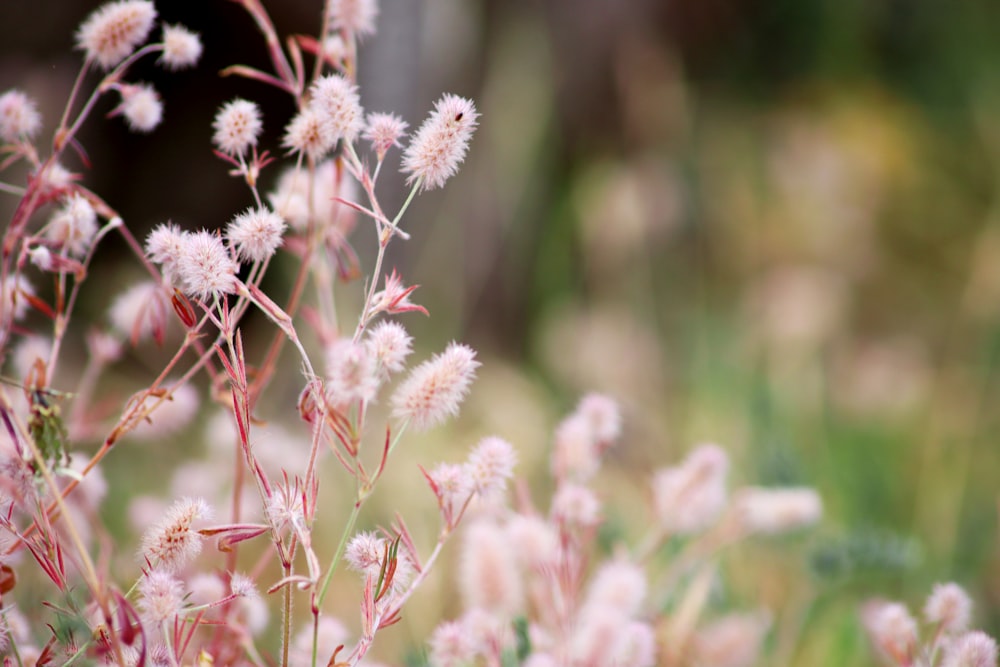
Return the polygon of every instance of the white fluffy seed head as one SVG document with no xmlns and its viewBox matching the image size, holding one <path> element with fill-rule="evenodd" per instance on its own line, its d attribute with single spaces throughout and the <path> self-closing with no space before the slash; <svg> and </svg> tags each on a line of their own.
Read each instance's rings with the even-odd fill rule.
<svg viewBox="0 0 1000 667">
<path fill-rule="evenodd" d="M 95 62 L 105 69 L 109 69 L 123 60 L 133 52 L 137 46 L 144 42 L 153 26 L 156 14 L 153 3 L 143 0 L 121 0 L 103 5 L 90 14 L 80 27 L 76 35 L 77 47 L 85 52 L 87 60 Z"/>
<path fill-rule="evenodd" d="M 758 487 L 749 487 L 741 490 L 734 499 L 734 508 L 741 523 L 746 530 L 753 533 L 776 534 L 794 530 L 814 524 L 822 518 L 822 502 L 817 492 L 809 488 L 792 488 L 770 489 Z"/>
<path fill-rule="evenodd" d="M 183 498 L 170 507 L 165 516 L 144 534 L 139 555 L 141 561 L 168 572 L 176 571 L 188 563 L 201 552 L 203 537 L 192 527 L 196 520 L 209 517 L 212 511 L 202 498 Z"/>
<path fill-rule="evenodd" d="M 601 503 L 592 490 L 580 484 L 568 482 L 560 485 L 553 497 L 550 511 L 555 521 L 568 526 L 585 528 L 594 526 L 600 522 Z"/>
<path fill-rule="evenodd" d="M 179 613 L 183 605 L 184 589 L 183 584 L 169 571 L 157 567 L 143 576 L 138 585 L 139 595 L 139 605 L 144 618 L 158 625 Z"/>
<path fill-rule="evenodd" d="M 913 658 L 918 645 L 918 628 L 916 620 L 912 617 L 905 605 L 892 602 L 874 601 L 866 604 L 862 611 L 862 621 L 876 648 L 887 657 L 898 664 L 904 664 Z"/>
<path fill-rule="evenodd" d="M 949 644 L 944 653 L 944 657 L 941 663 L 941 667 L 997 667 L 998 649 L 997 643 L 992 637 L 981 631 L 973 631 L 965 634 Z"/>
<path fill-rule="evenodd" d="M 478 114 L 473 103 L 469 100 L 447 93 L 435 105 L 434 109 L 415 134 L 404 152 L 402 171 L 409 174 L 408 183 L 419 181 L 422 190 L 439 188 L 454 174 L 465 157 L 470 139 L 477 125 Z"/>
<path fill-rule="evenodd" d="M 935 584 L 924 606 L 924 617 L 929 623 L 940 626 L 945 633 L 956 634 L 967 630 L 971 618 L 972 608 L 972 601 L 964 589 L 956 583 Z"/>
<path fill-rule="evenodd" d="M 341 30 L 359 37 L 375 33 L 375 23 L 378 13 L 378 6 L 376 0 L 332 0 L 329 26 L 330 30 Z"/>
<path fill-rule="evenodd" d="M 41 117 L 33 100 L 20 90 L 10 89 L 0 96 L 0 139 L 9 142 L 33 138 L 38 132 L 41 126 Z"/>
<path fill-rule="evenodd" d="M 159 95 L 153 87 L 147 84 L 123 86 L 121 90 L 122 98 L 120 108 L 129 128 L 134 132 L 149 133 L 162 121 L 163 113 L 163 105 Z"/>
<path fill-rule="evenodd" d="M 400 323 L 388 320 L 381 320 L 367 333 L 365 341 L 369 354 L 376 362 L 381 379 L 386 380 L 390 374 L 400 372 L 405 366 L 405 361 L 412 350 L 412 339 Z"/>
<path fill-rule="evenodd" d="M 180 258 L 176 266 L 177 272 L 182 287 L 187 294 L 205 301 L 212 299 L 220 295 L 234 293 L 236 288 L 238 265 L 231 258 L 223 243 L 217 234 L 204 230 L 183 235 Z"/>
<path fill-rule="evenodd" d="M 286 227 L 284 220 L 278 215 L 266 207 L 248 209 L 234 217 L 227 227 L 226 234 L 229 244 L 240 260 L 254 262 L 263 261 L 271 257 L 282 244 L 282 236 Z"/>
<path fill-rule="evenodd" d="M 328 398 L 333 405 L 344 406 L 360 401 L 373 401 L 379 386 L 377 366 L 374 358 L 370 355 L 366 346 L 361 343 L 356 343 L 347 338 L 341 338 L 330 345 L 327 351 L 327 381 L 326 386 Z"/>
<path fill-rule="evenodd" d="M 133 345 L 150 338 L 162 339 L 168 323 L 171 310 L 170 302 L 162 286 L 153 281 L 144 281 L 133 285 L 115 298 L 109 311 L 109 318 L 113 329 L 123 338 L 127 338 Z"/>
<path fill-rule="evenodd" d="M 634 618 L 639 611 L 646 597 L 648 588 L 646 576 L 643 568 L 623 559 L 607 561 L 598 569 L 590 583 L 585 603 L 585 609 L 612 608 L 630 618 Z"/>
<path fill-rule="evenodd" d="M 470 663 L 476 655 L 476 646 L 461 623 L 457 621 L 449 621 L 441 624 L 435 629 L 429 642 L 429 652 L 430 664 L 436 667 L 460 667 Z"/>
<path fill-rule="evenodd" d="M 392 400 L 395 417 L 408 421 L 416 430 L 425 430 L 441 423 L 447 418 L 457 415 L 460 404 L 467 394 L 479 363 L 475 359 L 476 352 L 469 347 L 453 342 L 440 354 L 414 368 L 406 379 L 397 389 Z"/>
<path fill-rule="evenodd" d="M 507 615 L 512 616 L 520 610 L 523 604 L 523 584 L 517 568 L 516 557 L 502 527 L 490 520 L 480 520 L 465 528 L 460 567 L 459 584 L 463 602 L 466 609 L 482 609 L 502 616 Z"/>
<path fill-rule="evenodd" d="M 386 540 L 373 532 L 361 532 L 352 537 L 345 550 L 344 557 L 349 566 L 354 570 L 363 574 L 378 573 L 385 554 Z"/>
<path fill-rule="evenodd" d="M 152 262 L 160 265 L 164 279 L 171 284 L 179 283 L 177 268 L 185 246 L 188 232 L 182 230 L 175 224 L 169 222 L 156 225 L 146 238 L 145 249 L 146 253 Z"/>
<path fill-rule="evenodd" d="M 662 527 L 669 532 L 680 535 L 688 535 L 702 531 L 711 525 L 724 510 L 727 502 L 726 476 L 728 471 L 728 458 L 724 450 L 716 445 L 708 444 L 696 447 L 682 464 L 658 471 L 653 478 L 653 499 L 655 513 Z"/>
<path fill-rule="evenodd" d="M 244 99 L 237 98 L 225 103 L 217 113 L 213 121 L 213 142 L 220 151 L 231 156 L 243 156 L 253 147 L 257 145 L 258 138 L 262 130 L 262 121 L 260 109 L 255 103 Z"/>
<path fill-rule="evenodd" d="M 479 494 L 486 497 L 494 497 L 503 493 L 506 488 L 507 481 L 512 478 L 517 456 L 511 444 L 501 438 L 493 436 L 485 438 L 479 442 L 470 454 L 466 467 L 474 489 Z"/>
<path fill-rule="evenodd" d="M 177 70 L 194 66 L 201 56 L 203 49 L 199 35 L 180 25 L 163 25 L 163 52 L 160 59 L 166 69 Z"/>
<path fill-rule="evenodd" d="M 332 124 L 327 121 L 321 112 L 312 107 L 308 107 L 298 113 L 287 126 L 282 145 L 289 149 L 290 153 L 303 153 L 315 160 L 320 159 L 332 149 L 337 140 L 337 136 Z"/>
<path fill-rule="evenodd" d="M 368 115 L 362 136 L 371 143 L 373 149 L 380 160 L 384 157 L 390 148 L 394 146 L 399 147 L 399 141 L 404 135 L 408 125 L 403 119 L 396 115 L 388 113 L 372 113 Z"/>
<path fill-rule="evenodd" d="M 75 194 L 67 199 L 62 206 L 53 216 L 48 223 L 46 231 L 46 238 L 67 250 L 69 255 L 76 257 L 81 257 L 85 254 L 98 230 L 97 215 L 89 201 L 81 195 Z"/>
<path fill-rule="evenodd" d="M 311 105 L 333 129 L 336 138 L 342 138 L 348 142 L 353 142 L 363 127 L 363 113 L 357 86 L 342 76 L 333 74 L 322 77 L 311 86 L 312 101 Z"/>
</svg>

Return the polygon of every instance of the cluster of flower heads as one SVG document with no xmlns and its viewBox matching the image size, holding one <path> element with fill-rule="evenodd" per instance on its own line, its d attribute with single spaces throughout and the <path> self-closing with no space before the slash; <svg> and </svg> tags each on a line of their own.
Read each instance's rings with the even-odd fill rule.
<svg viewBox="0 0 1000 667">
<path fill-rule="evenodd" d="M 702 535 L 726 535 L 725 541 L 755 533 L 778 533 L 810 525 L 819 519 L 822 506 L 812 490 L 744 489 L 730 501 L 725 479 L 729 463 L 724 450 L 714 445 L 698 446 L 681 465 L 656 471 L 651 484 L 653 527 L 640 545 L 632 551 L 620 544 L 606 560 L 592 564 L 596 535 L 603 516 L 603 501 L 591 484 L 600 468 L 602 455 L 621 437 L 621 418 L 615 401 L 597 394 L 584 397 L 575 411 L 556 428 L 551 464 L 555 486 L 547 511 L 540 511 L 522 494 L 513 510 L 504 504 L 502 493 L 488 494 L 492 502 L 476 504 L 464 533 L 458 584 L 465 610 L 460 618 L 440 624 L 429 643 L 429 663 L 437 667 L 460 667 L 484 659 L 488 665 L 515 658 L 528 667 L 603 665 L 653 666 L 664 656 L 663 635 L 669 623 L 660 610 L 665 606 L 663 583 L 650 557 L 670 536 L 695 541 Z M 759 654 L 770 621 L 766 612 L 735 613 L 702 624 L 696 631 L 670 637 L 672 655 L 702 665 L 730 665 L 735 654 L 747 665 Z M 446 523 L 466 508 L 467 498 L 478 477 L 469 467 L 472 461 L 461 466 L 442 464 L 428 474 Z M 483 441 L 481 455 L 494 461 L 503 457 L 488 454 L 490 445 Z M 684 596 L 669 586 L 667 594 Z"/>
<path fill-rule="evenodd" d="M 863 623 L 876 652 L 885 664 L 900 667 L 996 667 L 998 660 L 998 646 L 996 641 L 985 632 L 970 629 L 972 614 L 972 601 L 966 591 L 956 583 L 935 584 L 922 609 L 925 634 L 922 639 L 918 622 L 903 603 L 873 600 L 865 604 L 862 610 Z"/>
</svg>

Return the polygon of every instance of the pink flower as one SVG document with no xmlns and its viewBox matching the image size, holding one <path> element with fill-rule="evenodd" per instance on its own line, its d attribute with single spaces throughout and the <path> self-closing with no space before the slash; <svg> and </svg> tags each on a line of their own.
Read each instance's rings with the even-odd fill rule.
<svg viewBox="0 0 1000 667">
<path fill-rule="evenodd" d="M 375 30 L 375 20 L 378 14 L 378 7 L 375 0 L 331 0 L 330 30 L 342 30 L 358 36 L 373 34 Z"/>
<path fill-rule="evenodd" d="M 936 584 L 924 607 L 924 616 L 930 623 L 940 625 L 943 630 L 948 633 L 955 633 L 964 632 L 968 627 L 971 616 L 972 602 L 965 590 L 954 582 L 944 584 Z"/>
<path fill-rule="evenodd" d="M 348 142 L 353 142 L 363 127 L 363 113 L 358 92 L 358 87 L 340 75 L 328 75 L 317 80 L 311 87 L 312 98 L 311 105 L 332 128 L 337 138 L 343 138 Z"/>
<path fill-rule="evenodd" d="M 201 552 L 203 538 L 192 526 L 197 519 L 208 517 L 211 513 L 209 506 L 203 499 L 184 498 L 172 505 L 165 516 L 144 534 L 139 555 L 142 560 L 165 571 L 177 571 Z"/>
<path fill-rule="evenodd" d="M 513 469 L 517 459 L 516 454 L 511 444 L 499 437 L 489 437 L 482 440 L 473 450 L 466 465 L 468 474 L 477 493 L 484 496 L 496 495 L 502 493 L 505 489 L 507 481 L 513 477 Z"/>
<path fill-rule="evenodd" d="M 397 373 L 405 368 L 405 360 L 412 351 L 412 339 L 401 324 L 393 321 L 384 320 L 379 322 L 368 332 L 365 342 L 369 354 L 376 362 L 381 380 L 387 379 L 391 373 Z"/>
<path fill-rule="evenodd" d="M 386 113 L 373 113 L 368 115 L 366 126 L 362 136 L 372 144 L 372 148 L 380 161 L 385 155 L 391 147 L 400 145 L 399 140 L 404 134 L 408 124 L 397 115 Z"/>
<path fill-rule="evenodd" d="M 167 69 L 176 70 L 190 67 L 196 64 L 202 53 L 203 47 L 197 34 L 180 25 L 164 25 L 163 30 L 163 42 L 164 48 L 160 60 Z"/>
<path fill-rule="evenodd" d="M 392 399 L 395 417 L 407 420 L 416 430 L 425 430 L 443 422 L 446 418 L 457 415 L 460 403 L 464 398 L 475 375 L 475 370 L 480 364 L 475 359 L 475 351 L 465 345 L 451 343 L 442 354 L 438 355 L 416 367 L 398 388 Z"/>
<path fill-rule="evenodd" d="M 143 616 L 151 622 L 157 624 L 164 622 L 179 613 L 183 605 L 184 588 L 182 583 L 168 571 L 160 569 L 154 569 L 144 576 L 138 584 L 140 598 L 139 605 L 143 612 Z"/>
<path fill-rule="evenodd" d="M 727 503 L 726 477 L 728 469 L 728 457 L 722 449 L 715 445 L 701 445 L 693 451 L 681 465 L 658 471 L 653 480 L 654 509 L 661 525 L 665 530 L 682 535 L 697 533 L 709 527 L 720 515 Z"/>
<path fill-rule="evenodd" d="M 161 122 L 163 114 L 163 105 L 159 95 L 153 87 L 147 84 L 137 84 L 121 86 L 122 101 L 117 110 L 124 116 L 129 127 L 132 131 L 146 133 L 150 132 Z"/>
<path fill-rule="evenodd" d="M 239 214 L 228 224 L 226 232 L 227 240 L 239 259 L 255 262 L 263 261 L 271 257 L 282 244 L 282 236 L 286 226 L 284 220 L 278 215 L 265 207 L 247 209 L 245 212 Z"/>
<path fill-rule="evenodd" d="M 235 293 L 236 287 L 238 265 L 231 259 L 219 236 L 205 230 L 184 235 L 180 258 L 177 264 L 177 272 L 185 292 L 190 295 L 206 301 L 222 294 Z"/>
<path fill-rule="evenodd" d="M 103 5 L 89 15 L 76 33 L 77 47 L 85 51 L 86 58 L 97 63 L 105 69 L 109 69 L 123 60 L 133 52 L 137 46 L 144 42 L 152 28 L 156 13 L 153 3 L 141 0 L 121 0 Z"/>
<path fill-rule="evenodd" d="M 36 135 L 41 126 L 41 118 L 34 101 L 21 91 L 12 89 L 0 96 L 0 139 L 7 142 L 13 142 L 23 139 L 30 139 Z"/>
<path fill-rule="evenodd" d="M 332 124 L 328 123 L 321 113 L 315 108 L 309 107 L 299 112 L 287 126 L 282 145 L 288 148 L 290 153 L 305 153 L 315 161 L 321 158 L 332 149 L 338 138 Z"/>
<path fill-rule="evenodd" d="M 226 103 L 217 113 L 213 122 L 214 133 L 213 142 L 223 153 L 233 156 L 242 156 L 257 144 L 258 138 L 262 130 L 262 122 L 259 108 L 255 103 L 242 99 L 237 98 Z"/>
<path fill-rule="evenodd" d="M 433 111 L 417 131 L 404 153 L 402 171 L 409 174 L 408 183 L 419 182 L 422 190 L 434 189 L 442 186 L 455 173 L 466 155 L 469 141 L 477 125 L 478 114 L 473 103 L 469 100 L 447 93 L 436 103 Z"/>
</svg>

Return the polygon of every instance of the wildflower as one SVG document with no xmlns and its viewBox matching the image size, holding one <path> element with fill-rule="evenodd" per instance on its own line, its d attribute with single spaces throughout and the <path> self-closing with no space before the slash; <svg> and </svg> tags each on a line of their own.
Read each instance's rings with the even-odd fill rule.
<svg viewBox="0 0 1000 667">
<path fill-rule="evenodd" d="M 378 573 L 381 568 L 383 558 L 385 554 L 385 540 L 372 532 L 361 532 L 352 537 L 345 550 L 344 557 L 350 567 L 359 573 Z"/>
<path fill-rule="evenodd" d="M 237 98 L 224 104 L 217 113 L 213 122 L 214 133 L 212 141 L 222 153 L 233 156 L 243 156 L 253 147 L 257 145 L 258 138 L 262 130 L 262 121 L 259 107 L 253 102 Z"/>
<path fill-rule="evenodd" d="M 21 320 L 26 316 L 29 302 L 26 296 L 34 296 L 35 292 L 33 287 L 26 277 L 20 274 L 13 274 L 0 283 L 0 312 L 5 320 L 8 316 L 14 320 Z"/>
<path fill-rule="evenodd" d="M 218 602 L 223 599 L 226 595 L 224 583 L 218 574 L 212 573 L 200 573 L 191 577 L 187 582 L 187 586 L 189 590 L 189 599 L 191 603 L 197 606 L 208 605 Z"/>
<path fill-rule="evenodd" d="M 182 25 L 163 25 L 163 52 L 159 60 L 168 70 L 177 70 L 194 66 L 200 58 L 203 48 L 199 36 Z"/>
<path fill-rule="evenodd" d="M 460 622 L 454 621 L 441 623 L 434 631 L 430 640 L 429 662 L 436 667 L 461 667 L 471 662 L 475 655 L 475 646 Z"/>
<path fill-rule="evenodd" d="M 895 662 L 908 663 L 916 651 L 918 642 L 917 623 L 903 604 L 876 601 L 867 604 L 862 613 L 862 620 L 868 633 L 878 650 Z"/>
<path fill-rule="evenodd" d="M 39 335 L 29 334 L 20 339 L 13 348 L 10 356 L 14 371 L 17 377 L 26 379 L 38 359 L 47 363 L 52 351 L 52 342 L 51 338 Z"/>
<path fill-rule="evenodd" d="M 693 451 L 681 465 L 656 472 L 653 482 L 654 508 L 659 522 L 665 530 L 683 535 L 695 533 L 705 529 L 718 518 L 725 506 L 727 498 L 725 480 L 728 464 L 728 458 L 723 450 L 715 445 L 701 445 Z"/>
<path fill-rule="evenodd" d="M 379 160 L 382 160 L 390 148 L 394 146 L 399 147 L 399 139 L 403 136 L 408 125 L 403 119 L 396 115 L 388 113 L 370 113 L 368 117 L 362 137 L 370 142 Z"/>
<path fill-rule="evenodd" d="M 89 201 L 84 197 L 78 194 L 74 194 L 66 200 L 61 208 L 57 211 L 49 222 L 46 229 L 46 238 L 65 248 L 71 256 L 80 257 L 84 255 L 98 231 L 97 215 Z"/>
<path fill-rule="evenodd" d="M 466 467 L 469 477 L 476 492 L 484 496 L 496 495 L 503 492 L 507 482 L 513 475 L 513 468 L 516 462 L 516 454 L 511 444 L 499 437 L 489 437 L 482 440 L 471 453 Z"/>
<path fill-rule="evenodd" d="M 33 138 L 38 132 L 41 126 L 41 117 L 33 100 L 24 93 L 16 89 L 10 89 L 0 96 L 0 139 L 7 142 L 14 142 L 20 140 Z"/>
<path fill-rule="evenodd" d="M 540 569 L 554 562 L 559 548 L 559 537 L 551 525 L 537 516 L 531 515 L 515 514 L 507 521 L 506 528 L 507 538 L 512 545 L 519 562 L 524 567 L 535 570 Z"/>
<path fill-rule="evenodd" d="M 593 492 L 585 486 L 573 483 L 565 483 L 560 485 L 552 500 L 551 511 L 552 516 L 558 521 L 571 526 L 588 527 L 596 525 L 600 519 L 601 503 Z"/>
<path fill-rule="evenodd" d="M 230 589 L 233 595 L 243 598 L 253 598 L 260 596 L 252 579 L 245 575 L 238 573 L 234 573 L 230 579 Z"/>
<path fill-rule="evenodd" d="M 161 341 L 167 324 L 170 304 L 162 287 L 153 281 L 145 281 L 133 285 L 115 298 L 109 311 L 109 317 L 112 327 L 120 334 L 130 340 L 133 346 L 150 337 Z"/>
<path fill-rule="evenodd" d="M 621 434 L 621 415 L 617 403 L 610 397 L 595 393 L 586 395 L 580 402 L 576 409 L 575 414 L 579 415 L 589 426 L 596 442 L 609 445 L 618 439 Z"/>
<path fill-rule="evenodd" d="M 215 234 L 205 230 L 184 235 L 177 264 L 177 272 L 185 292 L 202 300 L 206 300 L 236 291 L 237 274 L 238 266 L 230 257 L 220 238 Z"/>
<path fill-rule="evenodd" d="M 169 222 L 155 226 L 147 237 L 145 247 L 146 253 L 153 262 L 161 265 L 164 278 L 171 283 L 177 278 L 177 266 L 186 244 L 186 239 L 189 233 L 180 229 L 177 225 Z"/>
<path fill-rule="evenodd" d="M 375 360 L 380 377 L 384 380 L 391 374 L 403 370 L 406 359 L 412 351 L 412 339 L 401 324 L 393 321 L 384 320 L 377 323 L 367 334 L 365 343 L 370 357 Z"/>
<path fill-rule="evenodd" d="M 332 149 L 337 140 L 337 136 L 332 125 L 326 122 L 322 114 L 315 108 L 309 107 L 297 113 L 287 127 L 282 145 L 288 148 L 290 153 L 304 153 L 314 160 L 318 160 Z"/>
<path fill-rule="evenodd" d="M 924 608 L 924 616 L 929 623 L 939 625 L 944 632 L 951 634 L 964 632 L 968 627 L 971 616 L 972 602 L 965 590 L 955 583 L 935 584 Z"/>
<path fill-rule="evenodd" d="M 93 329 L 87 333 L 86 339 L 87 347 L 91 354 L 95 362 L 103 364 L 114 362 L 121 358 L 122 348 L 120 341 L 112 335 L 103 331 L 97 329 Z"/>
<path fill-rule="evenodd" d="M 571 641 L 571 652 L 575 659 L 572 664 L 603 665 L 625 664 L 616 659 L 620 644 L 625 635 L 630 619 L 614 608 L 588 608 L 587 613 L 582 614 L 575 626 Z"/>
<path fill-rule="evenodd" d="M 282 243 L 282 238 L 286 225 L 280 216 L 265 207 L 248 209 L 234 218 L 227 227 L 226 234 L 230 247 L 234 249 L 238 259 L 256 262 L 263 261 L 271 257 Z"/>
<path fill-rule="evenodd" d="M 614 659 L 616 664 L 629 665 L 636 667 L 652 667 L 656 664 L 656 639 L 654 630 L 649 624 L 639 621 L 631 621 L 625 627 L 617 645 Z"/>
<path fill-rule="evenodd" d="M 435 488 L 441 510 L 446 521 L 451 525 L 456 513 L 460 511 L 474 491 L 472 480 L 465 466 L 456 464 L 440 463 L 428 475 Z"/>
<path fill-rule="evenodd" d="M 473 103 L 469 100 L 447 93 L 436 103 L 433 111 L 416 132 L 404 153 L 402 171 L 409 174 L 408 183 L 419 181 L 422 191 L 440 187 L 457 172 L 458 167 L 464 159 L 471 136 L 476 127 L 478 114 Z"/>
<path fill-rule="evenodd" d="M 329 399 L 333 405 L 342 406 L 358 401 L 370 401 L 374 399 L 378 388 L 377 364 L 364 345 L 345 338 L 338 340 L 330 346 L 327 352 L 327 370 L 328 374 L 327 389 Z"/>
<path fill-rule="evenodd" d="M 734 502 L 734 508 L 744 528 L 750 532 L 772 534 L 790 531 L 816 523 L 822 517 L 822 501 L 813 489 L 803 488 L 771 489 L 751 487 L 741 490 Z"/>
<path fill-rule="evenodd" d="M 206 518 L 211 514 L 210 508 L 204 500 L 199 498 L 183 498 L 170 507 L 165 516 L 143 535 L 140 555 L 141 559 L 165 571 L 176 571 L 196 557 L 201 551 L 203 538 L 192 526 L 197 519 Z"/>
<path fill-rule="evenodd" d="M 363 127 L 363 114 L 357 87 L 341 75 L 328 75 L 317 80 L 311 87 L 312 99 L 311 105 L 333 129 L 336 137 L 352 143 Z"/>
<path fill-rule="evenodd" d="M 707 667 L 750 667 L 758 662 L 765 637 L 771 623 L 769 615 L 765 613 L 738 613 L 725 616 L 708 624 L 697 632 L 694 641 L 693 652 L 696 657 L 695 663 Z"/>
<path fill-rule="evenodd" d="M 183 604 L 184 589 L 182 583 L 169 571 L 157 568 L 150 571 L 139 581 L 138 588 L 140 597 L 139 603 L 144 615 L 149 621 L 158 624 L 171 618 L 180 612 Z"/>
<path fill-rule="evenodd" d="M 568 477 L 578 481 L 586 481 L 595 475 L 600 466 L 600 457 L 590 424 L 578 414 L 574 413 L 562 421 L 556 428 L 554 446 L 552 452 L 552 469 L 555 476 L 560 479 Z"/>
<path fill-rule="evenodd" d="M 378 14 L 378 7 L 375 0 L 332 0 L 329 26 L 330 30 L 341 30 L 359 36 L 374 34 L 375 30 L 375 20 Z"/>
<path fill-rule="evenodd" d="M 941 667 L 997 667 L 998 648 L 996 641 L 984 632 L 978 631 L 972 631 L 961 636 L 947 647 Z"/>
<path fill-rule="evenodd" d="M 153 130 L 161 122 L 163 113 L 163 104 L 156 90 L 148 84 L 136 84 L 121 86 L 122 102 L 118 109 L 124 116 L 130 129 L 137 132 L 147 133 Z"/>
<path fill-rule="evenodd" d="M 354 200 L 356 185 L 354 179 L 342 177 L 331 159 L 317 165 L 314 179 L 302 169 L 287 168 L 279 179 L 276 189 L 269 194 L 268 198 L 274 210 L 286 220 L 296 231 L 305 231 L 311 221 L 320 227 L 327 229 L 328 233 L 342 239 L 352 228 L 355 217 L 354 211 L 336 201 L 338 197 L 347 200 Z"/>
<path fill-rule="evenodd" d="M 466 609 L 481 609 L 499 614 L 513 616 L 523 605 L 523 585 L 517 569 L 515 556 L 502 528 L 489 520 L 480 520 L 465 528 L 460 567 L 459 583 L 463 601 Z"/>
<path fill-rule="evenodd" d="M 443 422 L 447 417 L 457 415 L 460 403 L 464 398 L 475 375 L 475 370 L 480 364 L 475 359 L 475 351 L 464 345 L 452 342 L 442 354 L 436 356 L 413 369 L 407 378 L 397 389 L 392 400 L 395 416 L 409 421 L 413 427 L 419 430 L 425 430 Z"/>
<path fill-rule="evenodd" d="M 588 609 L 605 607 L 614 609 L 631 618 L 637 614 L 646 596 L 648 587 L 644 570 L 630 561 L 619 559 L 609 561 L 602 565 L 593 578 L 589 587 L 585 604 Z"/>
<path fill-rule="evenodd" d="M 123 60 L 133 52 L 138 45 L 145 41 L 153 25 L 156 13 L 153 3 L 143 0 L 121 0 L 103 5 L 90 14 L 80 27 L 76 35 L 77 47 L 85 51 L 87 60 L 96 62 L 105 69 L 109 69 Z"/>
</svg>

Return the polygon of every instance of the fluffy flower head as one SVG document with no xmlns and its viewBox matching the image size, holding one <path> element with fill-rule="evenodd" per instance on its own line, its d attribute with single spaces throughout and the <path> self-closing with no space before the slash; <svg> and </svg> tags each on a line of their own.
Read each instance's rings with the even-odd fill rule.
<svg viewBox="0 0 1000 667">
<path fill-rule="evenodd" d="M 385 380 L 391 374 L 403 370 L 406 359 L 412 350 L 412 339 L 400 323 L 388 320 L 381 320 L 368 333 L 366 337 L 366 345 L 370 356 L 376 361 L 380 377 Z"/>
<path fill-rule="evenodd" d="M 163 41 L 164 49 L 159 61 L 169 70 L 177 70 L 194 66 L 200 58 L 203 48 L 198 34 L 191 31 L 180 25 L 165 25 L 163 29 Z"/>
<path fill-rule="evenodd" d="M 153 130 L 161 122 L 163 114 L 163 106 L 160 96 L 153 87 L 147 84 L 127 85 L 121 88 L 122 100 L 119 108 L 130 129 L 136 132 L 147 133 Z"/>
<path fill-rule="evenodd" d="M 208 517 L 211 513 L 209 506 L 203 499 L 183 498 L 175 503 L 161 520 L 144 534 L 139 555 L 140 559 L 168 572 L 178 570 L 200 553 L 203 539 L 192 527 L 197 519 Z"/>
<path fill-rule="evenodd" d="M 425 430 L 443 422 L 447 417 L 457 415 L 460 403 L 467 394 L 479 363 L 475 359 L 475 351 L 464 345 L 452 342 L 444 352 L 416 367 L 398 388 L 393 397 L 394 414 L 399 418 L 409 420 L 412 426 L 418 430 Z"/>
<path fill-rule="evenodd" d="M 372 113 L 368 115 L 366 125 L 362 136 L 372 144 L 372 148 L 380 160 L 382 159 L 391 147 L 400 145 L 399 140 L 405 133 L 408 124 L 396 115 L 388 113 Z"/>
<path fill-rule="evenodd" d="M 34 101 L 21 91 L 12 88 L 0 96 L 0 139 L 9 142 L 13 142 L 23 138 L 29 139 L 36 135 L 41 126 L 41 118 Z"/>
<path fill-rule="evenodd" d="M 254 262 L 263 261 L 271 257 L 282 243 L 282 236 L 286 226 L 284 220 L 278 215 L 265 207 L 251 208 L 237 215 L 227 226 L 226 235 L 230 245 L 241 260 Z"/>
<path fill-rule="evenodd" d="M 419 181 L 423 190 L 439 188 L 456 173 L 466 154 L 469 141 L 477 125 L 478 114 L 471 100 L 447 93 L 435 104 L 435 108 L 417 131 L 404 153 L 402 171 L 409 174 L 408 183 Z"/>
<path fill-rule="evenodd" d="M 375 30 L 375 21 L 378 14 L 378 7 L 375 0 L 333 0 L 331 4 L 330 25 L 331 30 L 342 30 L 358 36 L 373 34 Z"/>
<path fill-rule="evenodd" d="M 262 121 L 259 107 L 253 102 L 238 98 L 225 103 L 217 113 L 213 122 L 214 133 L 212 141 L 222 152 L 232 156 L 242 156 L 257 144 L 258 138 L 262 130 Z"/>
<path fill-rule="evenodd" d="M 153 25 L 156 15 L 153 3 L 143 0 L 121 0 L 103 5 L 90 14 L 80 27 L 76 35 L 77 47 L 84 51 L 87 59 L 95 62 L 105 69 L 109 69 L 123 60 L 133 52 L 137 46 L 145 41 Z"/>
<path fill-rule="evenodd" d="M 215 234 L 205 230 L 194 233 L 185 234 L 177 267 L 177 272 L 185 292 L 202 300 L 208 300 L 222 294 L 234 293 L 236 289 L 237 264 L 231 258 L 220 238 Z"/>
<path fill-rule="evenodd" d="M 98 230 L 97 215 L 89 201 L 83 196 L 77 194 L 68 198 L 63 205 L 55 214 L 47 226 L 46 237 L 50 240 L 65 248 L 71 256 L 80 257 L 85 254 Z"/>
<path fill-rule="evenodd" d="M 338 138 L 333 125 L 327 121 L 323 114 L 315 108 L 308 107 L 297 114 L 288 125 L 282 143 L 292 153 L 298 152 L 307 154 L 314 159 L 319 159 L 332 149 Z"/>
<path fill-rule="evenodd" d="M 311 105 L 332 128 L 337 138 L 343 137 L 346 141 L 351 142 L 356 138 L 363 126 L 363 113 L 358 92 L 358 87 L 342 76 L 338 75 L 328 75 L 317 80 L 311 87 L 312 99 Z"/>
</svg>

